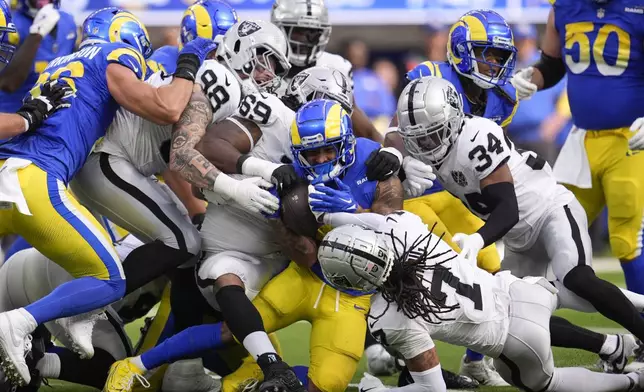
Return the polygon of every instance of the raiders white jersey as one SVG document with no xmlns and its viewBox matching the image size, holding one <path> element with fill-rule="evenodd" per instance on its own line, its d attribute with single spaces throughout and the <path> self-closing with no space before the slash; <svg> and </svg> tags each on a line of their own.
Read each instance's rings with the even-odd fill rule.
<svg viewBox="0 0 644 392">
<path fill-rule="evenodd" d="M 555 208 L 561 207 L 571 201 L 573 194 L 557 183 L 547 162 L 530 151 L 518 151 L 505 136 L 502 128 L 489 119 L 467 116 L 461 131 L 444 162 L 434 170 L 440 182 L 451 194 L 457 197 L 475 214 L 485 221 L 492 210 L 482 200 L 480 182 L 487 177 L 500 165 L 507 163 L 512 175 L 519 208 L 519 221 L 508 234 L 508 238 L 517 238 L 530 229 L 538 226 L 546 213 Z"/>
<path fill-rule="evenodd" d="M 346 77 L 350 84 L 350 87 L 353 88 L 353 79 L 352 64 L 345 58 L 339 55 L 323 52 L 317 62 L 310 66 L 321 66 L 338 70 Z M 277 95 L 282 96 L 286 91 L 286 89 L 292 78 L 293 77 L 285 77 L 283 80 Z"/>
<path fill-rule="evenodd" d="M 108 153 L 126 159 L 131 163 L 145 176 L 157 174 L 167 169 L 167 156 L 173 125 L 158 125 L 121 108 L 117 113 L 104 138 L 96 146 L 95 151 Z M 214 60 L 205 60 L 196 77 L 196 81 L 203 89 L 211 103 L 213 111 L 212 123 L 217 122 L 232 115 L 237 108 L 241 98 L 241 89 L 235 76 L 223 65 Z M 172 82 L 172 76 L 166 75 L 160 71 L 151 76 L 147 82 L 156 87 L 167 85 Z M 167 151 L 164 155 L 161 150 Z"/>
<path fill-rule="evenodd" d="M 202 247 L 205 251 L 214 253 L 225 250 L 233 250 L 259 257 L 265 257 L 270 254 L 275 254 L 275 257 L 283 258 L 276 240 L 268 222 L 262 215 L 252 213 L 243 209 L 238 204 L 231 204 L 217 205 L 210 204 L 208 208 L 205 221 L 202 227 Z M 279 163 L 293 159 L 290 149 L 290 128 L 295 116 L 294 112 L 287 107 L 277 96 L 265 93 L 256 92 L 245 96 L 234 116 L 244 118 L 257 124 L 262 132 L 261 138 L 253 145 L 251 134 L 247 134 L 251 142 L 251 149 L 248 155 L 275 163 Z M 246 176 L 234 174 L 233 178 L 242 179 Z"/>
<path fill-rule="evenodd" d="M 502 351 L 509 325 L 509 284 L 518 279 L 506 272 L 494 276 L 468 262 L 452 250 L 450 246 L 428 230 L 426 226 L 418 216 L 409 212 L 399 211 L 389 215 L 378 230 L 387 234 L 388 241 L 395 242 L 398 256 L 408 250 L 410 259 L 421 257 L 425 251 L 429 252 L 425 260 L 426 264 L 434 267 L 423 272 L 424 285 L 431 290 L 433 306 L 438 311 L 427 320 L 420 317 L 412 319 L 405 316 L 395 303 L 389 305 L 380 293 L 373 295 L 368 323 L 372 334 L 383 343 L 407 358 L 411 358 L 434 347 L 433 338 L 449 343 L 464 346 L 489 355 L 498 355 Z"/>
</svg>

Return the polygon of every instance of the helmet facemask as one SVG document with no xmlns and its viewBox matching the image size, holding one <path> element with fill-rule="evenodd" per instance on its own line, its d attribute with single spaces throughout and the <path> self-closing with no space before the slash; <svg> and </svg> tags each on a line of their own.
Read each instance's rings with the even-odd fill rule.
<svg viewBox="0 0 644 392">
<path fill-rule="evenodd" d="M 315 63 L 324 51 L 329 41 L 332 27 L 328 24 L 322 23 L 316 20 L 309 22 L 305 20 L 297 23 L 283 22 L 279 23 L 287 39 L 287 42 L 290 48 L 289 60 L 291 64 L 301 67 L 305 67 Z"/>
<path fill-rule="evenodd" d="M 513 45 L 497 44 L 489 42 L 481 42 L 469 41 L 465 44 L 469 47 L 469 58 L 472 67 L 470 75 L 465 75 L 474 81 L 475 84 L 484 89 L 489 89 L 498 86 L 504 86 L 511 77 L 515 67 L 517 50 Z M 500 37 L 493 37 L 496 39 Z"/>
<path fill-rule="evenodd" d="M 14 33 L 15 29 L 11 23 L 6 28 L 0 28 L 0 63 L 8 64 L 11 60 L 15 51 L 15 46 L 11 44 L 9 39 L 10 34 Z"/>
<path fill-rule="evenodd" d="M 247 90 L 250 85 L 260 91 L 266 91 L 273 94 L 280 86 L 282 79 L 288 72 L 290 65 L 284 56 L 267 44 L 260 44 L 248 48 L 250 60 L 245 63 L 240 69 L 235 69 L 230 60 L 230 53 L 224 53 L 223 58 L 230 68 L 236 71 L 243 88 Z M 219 48 L 223 48 L 222 44 Z"/>
<path fill-rule="evenodd" d="M 324 182 L 331 180 L 340 176 L 346 169 L 352 165 L 355 159 L 354 149 L 355 147 L 355 137 L 352 135 L 348 135 L 323 142 L 322 135 L 318 134 L 320 140 L 303 140 L 301 145 L 292 146 L 292 152 L 294 156 L 296 165 L 300 167 L 310 181 L 318 180 Z M 329 159 L 322 163 L 309 162 L 314 152 L 325 155 L 333 155 L 333 158 Z"/>
<path fill-rule="evenodd" d="M 435 123 L 428 126 L 424 124 L 418 124 L 406 127 L 400 131 L 406 151 L 413 157 L 425 163 L 433 165 L 440 165 L 447 157 L 451 147 L 459 133 L 462 125 L 464 116 L 462 112 L 449 117 L 444 121 L 439 123 Z"/>
</svg>

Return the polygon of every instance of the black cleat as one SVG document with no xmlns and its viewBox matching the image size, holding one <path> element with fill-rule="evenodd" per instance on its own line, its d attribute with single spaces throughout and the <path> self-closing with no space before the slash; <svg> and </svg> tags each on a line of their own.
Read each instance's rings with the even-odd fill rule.
<svg viewBox="0 0 644 392">
<path fill-rule="evenodd" d="M 259 387 L 259 392 L 305 392 L 307 391 L 294 372 L 277 354 L 271 353 L 265 353 L 258 357 L 257 362 L 264 374 L 264 380 Z"/>
<path fill-rule="evenodd" d="M 468 377 L 456 374 L 445 369 L 441 369 L 444 380 L 448 389 L 473 389 L 478 388 L 479 384 L 478 382 Z M 408 367 L 404 367 L 401 372 L 399 376 L 398 383 L 398 387 L 403 387 L 410 384 L 414 383 L 414 381 L 407 368 Z"/>
</svg>

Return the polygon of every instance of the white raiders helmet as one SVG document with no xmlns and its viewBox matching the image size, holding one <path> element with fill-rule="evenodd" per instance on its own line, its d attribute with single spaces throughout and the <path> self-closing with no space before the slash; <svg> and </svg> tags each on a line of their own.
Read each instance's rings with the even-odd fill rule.
<svg viewBox="0 0 644 392">
<path fill-rule="evenodd" d="M 332 27 L 329 22 L 328 10 L 323 0 L 275 0 L 271 13 L 271 21 L 284 31 L 291 49 L 289 59 L 290 63 L 296 66 L 303 67 L 315 64 L 324 51 L 329 41 Z"/>
<path fill-rule="evenodd" d="M 318 250 L 318 259 L 324 276 L 331 286 L 339 290 L 354 290 L 364 293 L 372 293 L 386 281 L 393 266 L 394 254 L 388 245 L 384 235 L 373 230 L 356 225 L 344 225 L 331 230 L 320 243 Z"/>
<path fill-rule="evenodd" d="M 338 70 L 326 67 L 318 66 L 303 70 L 293 77 L 286 89 L 283 99 L 284 103 L 295 112 L 304 104 L 315 99 L 328 99 L 336 101 L 341 104 L 344 110 L 351 116 L 353 105 L 353 93 L 352 88 L 347 78 Z"/>
<path fill-rule="evenodd" d="M 272 92 L 281 86 L 281 78 L 287 74 L 290 68 L 288 60 L 288 46 L 283 32 L 276 26 L 269 22 L 258 20 L 243 20 L 234 24 L 225 34 L 221 43 L 217 49 L 218 60 L 223 62 L 232 70 L 236 71 L 236 75 L 248 94 L 249 83 L 258 89 Z M 272 76 L 266 80 L 256 80 L 257 74 L 267 70 Z"/>
<path fill-rule="evenodd" d="M 451 146 L 459 135 L 464 119 L 462 98 L 452 83 L 446 80 L 438 77 L 429 76 L 414 80 L 407 85 L 399 97 L 397 108 L 397 115 L 399 126 L 399 131 L 403 139 L 406 151 L 413 157 L 426 163 L 436 165 L 442 163 L 447 156 Z"/>
</svg>

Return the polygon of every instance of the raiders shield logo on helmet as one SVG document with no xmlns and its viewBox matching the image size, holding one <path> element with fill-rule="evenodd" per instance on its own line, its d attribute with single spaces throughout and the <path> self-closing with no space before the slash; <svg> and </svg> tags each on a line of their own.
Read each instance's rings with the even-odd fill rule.
<svg viewBox="0 0 644 392">
<path fill-rule="evenodd" d="M 464 187 L 468 184 L 465 176 L 462 172 L 458 171 L 452 171 L 451 174 L 452 178 L 456 184 L 462 187 Z"/>
<path fill-rule="evenodd" d="M 254 33 L 260 30 L 262 28 L 257 23 L 250 21 L 243 21 L 240 25 L 238 29 L 238 34 L 240 37 L 244 37 Z"/>
<path fill-rule="evenodd" d="M 445 90 L 445 98 L 447 103 L 451 106 L 456 109 L 459 109 L 459 99 L 458 94 L 454 88 L 450 87 Z"/>
<path fill-rule="evenodd" d="M 305 72 L 300 72 L 294 77 L 291 83 L 291 88 L 290 86 L 291 91 L 294 91 L 298 89 L 310 75 L 311 74 L 309 74 Z"/>
</svg>

